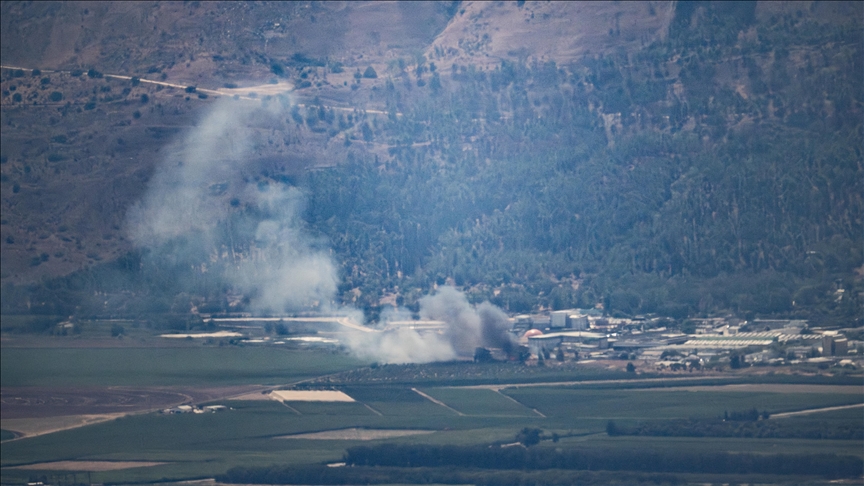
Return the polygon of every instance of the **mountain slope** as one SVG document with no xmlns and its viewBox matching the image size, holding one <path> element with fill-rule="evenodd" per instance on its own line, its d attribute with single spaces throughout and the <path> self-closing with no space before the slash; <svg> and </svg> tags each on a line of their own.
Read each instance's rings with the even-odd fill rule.
<svg viewBox="0 0 864 486">
<path fill-rule="evenodd" d="M 461 3 L 407 7 L 390 4 L 295 4 L 269 28 L 261 24 L 279 4 L 254 4 L 246 14 L 223 10 L 234 4 L 157 4 L 156 9 L 176 27 L 164 61 L 144 47 L 120 59 L 112 49 L 98 54 L 89 40 L 73 58 L 48 44 L 30 52 L 63 65 L 78 65 L 85 56 L 130 74 L 152 64 L 156 75 L 214 88 L 246 77 L 261 82 L 285 80 L 297 86 L 293 99 L 301 101 L 270 122 L 237 128 L 253 141 L 255 161 L 228 180 L 207 180 L 225 206 L 224 220 L 214 223 L 225 238 L 191 260 L 169 248 L 137 248 L 122 240 L 127 210 L 144 192 L 128 178 L 148 179 L 169 141 L 180 139 L 210 108 L 213 98 L 80 76 L 72 80 L 51 74 L 47 88 L 28 72 L 23 79 L 4 69 L 3 123 L 4 127 L 3 246 L 4 283 L 23 282 L 84 267 L 88 271 L 30 288 L 4 287 L 4 311 L 111 313 L 173 308 L 243 309 L 242 290 L 220 278 L 237 260 L 254 256 L 255 239 L 231 230 L 238 221 L 258 225 L 273 216 L 258 205 L 230 204 L 232 188 L 244 180 L 262 190 L 291 182 L 309 194 L 302 226 L 332 250 L 340 284 L 334 300 L 363 307 L 371 317 L 392 301 L 412 306 L 428 288 L 448 282 L 464 287 L 475 300 L 489 299 L 511 311 L 598 305 L 619 315 L 653 312 L 679 317 L 726 312 L 805 316 L 837 322 L 860 318 L 862 259 L 862 10 L 856 3 L 597 3 Z M 64 83 L 64 97 L 81 104 L 37 131 L 40 118 L 26 103 L 49 97 L 54 83 Z M 247 21 L 234 51 L 217 34 L 205 36 L 193 57 L 186 48 L 198 42 L 184 26 L 203 20 L 218 31 Z M 104 178 L 124 182 L 107 205 L 86 199 Z M 112 131 L 62 128 L 74 121 L 85 126 L 96 114 L 111 122 Z M 102 279 L 127 293 L 94 303 L 80 293 L 106 292 Z M 4 14 L 4 39 L 38 31 L 36 19 L 12 32 Z M 69 263 L 54 254 L 52 240 L 78 256 Z M 82 161 L 105 170 L 86 184 Z M 112 26 L 124 18 L 119 9 L 101 17 Z M 59 195 L 81 183 L 70 201 Z M 143 93 L 157 100 L 141 110 Z M 419 18 L 438 19 L 419 30 Z M 28 97 L 15 102 L 11 86 Z"/>
</svg>

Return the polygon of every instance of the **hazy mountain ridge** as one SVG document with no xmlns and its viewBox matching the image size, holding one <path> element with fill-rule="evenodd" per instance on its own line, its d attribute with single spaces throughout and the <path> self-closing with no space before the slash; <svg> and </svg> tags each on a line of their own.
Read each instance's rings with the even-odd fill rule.
<svg viewBox="0 0 864 486">
<path fill-rule="evenodd" d="M 339 75 L 351 79 L 351 63 L 339 74 L 321 67 L 309 70 L 309 55 L 331 63 L 343 46 L 334 43 L 299 58 L 288 56 L 297 42 L 271 58 L 251 55 L 254 76 L 274 77 L 273 62 L 283 64 L 293 82 L 311 79 L 329 83 L 305 88 L 320 93 L 321 101 L 280 130 L 306 132 L 318 129 L 347 146 L 348 164 L 307 175 L 310 227 L 333 243 L 342 272 L 341 299 L 364 306 L 374 317 L 386 292 L 411 305 L 428 286 L 448 281 L 471 288 L 475 299 L 489 298 L 512 311 L 599 303 L 622 313 L 655 312 L 677 315 L 726 311 L 772 313 L 802 312 L 791 304 L 796 300 L 812 307 L 832 302 L 835 278 L 848 290 L 838 308 L 821 310 L 837 316 L 853 316 L 860 307 L 860 279 L 852 271 L 861 265 L 861 24 L 837 22 L 837 10 L 856 12 L 856 6 L 761 4 L 731 12 L 707 1 L 684 13 L 673 3 L 621 4 L 618 16 L 610 4 L 577 7 L 598 15 L 590 47 L 559 44 L 551 50 L 520 41 L 520 32 L 494 33 L 515 18 L 535 22 L 542 31 L 545 12 L 559 25 L 564 4 L 528 4 L 433 5 L 448 22 L 420 58 L 417 47 L 376 51 L 388 38 L 369 35 L 364 57 L 352 59 L 357 69 L 374 64 L 380 76 L 353 90 L 338 87 Z M 342 128 L 325 106 L 329 95 L 401 112 L 402 117 L 365 117 Z M 349 8 L 355 14 L 365 8 L 382 13 L 379 6 L 324 5 L 314 5 L 287 21 L 302 25 L 310 14 L 326 24 Z M 225 296 L 204 282 L 191 293 L 212 300 L 214 309 L 224 309 Z M 629 30 L 626 20 L 651 7 L 649 27 Z M 264 181 L 280 177 L 286 170 L 270 167 L 252 175 Z M 184 70 L 181 62 L 163 69 L 169 80 Z M 473 47 L 465 39 L 486 34 L 490 41 Z M 185 74 L 194 76 L 196 63 L 190 59 Z M 621 32 L 607 23 L 618 18 Z M 244 69 L 241 55 L 232 69 Z M 506 49 L 511 42 L 529 50 Z M 321 142 L 309 137 L 300 147 Z M 170 286 L 165 292 L 191 291 Z"/>
</svg>

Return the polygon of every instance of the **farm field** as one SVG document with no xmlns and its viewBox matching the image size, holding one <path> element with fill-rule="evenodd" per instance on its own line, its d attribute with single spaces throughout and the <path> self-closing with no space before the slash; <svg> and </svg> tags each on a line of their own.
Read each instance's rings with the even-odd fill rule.
<svg viewBox="0 0 864 486">
<path fill-rule="evenodd" d="M 864 399 L 861 394 L 839 393 L 834 394 L 720 391 L 701 392 L 683 391 L 645 392 L 638 389 L 620 390 L 578 390 L 563 388 L 538 388 L 507 389 L 502 392 L 529 407 L 536 408 L 549 417 L 575 419 L 633 419 L 677 419 L 722 417 L 724 412 L 754 409 L 771 413 L 862 403 Z"/>
<path fill-rule="evenodd" d="M 538 415 L 530 409 L 519 403 L 510 397 L 493 390 L 483 389 L 440 388 L 424 389 L 423 391 L 456 410 L 466 415 L 491 416 L 533 417 Z"/>
<path fill-rule="evenodd" d="M 553 446 L 550 437 L 556 435 L 556 447 L 568 450 L 607 450 L 619 453 L 638 450 L 669 452 L 769 452 L 773 454 L 833 454 L 864 457 L 861 440 L 762 439 L 735 437 L 612 437 L 605 432 L 609 419 L 624 424 L 683 418 L 715 418 L 727 411 L 755 409 L 772 413 L 862 403 L 862 396 L 847 386 L 773 385 L 762 390 L 750 387 L 724 388 L 721 380 L 716 387 L 647 389 L 633 388 L 639 380 L 622 383 L 623 388 L 587 389 L 579 386 L 501 387 L 501 391 L 472 387 L 432 387 L 408 384 L 349 386 L 321 386 L 317 389 L 339 391 L 356 400 L 352 402 L 249 400 L 223 400 L 214 390 L 240 397 L 256 386 L 260 391 L 363 365 L 346 357 L 325 352 L 259 348 L 186 348 L 76 349 L 53 348 L 44 352 L 45 362 L 22 365 L 14 360 L 28 360 L 26 349 L 3 349 L 4 397 L 11 390 L 65 391 L 70 407 L 75 408 L 71 385 L 77 384 L 82 391 L 99 389 L 97 382 L 121 391 L 159 390 L 163 393 L 199 390 L 194 405 L 223 404 L 231 408 L 220 413 L 186 414 L 133 413 L 118 419 L 33 437 L 5 441 L 2 448 L 2 483 L 22 483 L 34 476 L 64 474 L 55 469 L 58 461 L 86 461 L 103 466 L 90 468 L 90 479 L 95 482 L 140 482 L 213 477 L 234 467 L 306 466 L 340 462 L 349 447 L 372 444 L 459 446 L 513 443 L 521 429 L 541 429 L 545 438 L 538 447 Z M 860 409 L 825 412 L 823 418 L 833 424 L 861 424 Z M 149 463 L 147 467 L 105 468 L 105 462 Z M 112 367 L 87 366 L 85 356 L 90 351 L 99 363 L 117 363 Z M 798 416 L 776 420 L 793 425 L 806 422 Z M 309 440 L 300 434 L 317 434 L 328 440 Z M 20 375 L 8 376 L 6 365 Z M 316 389 L 305 382 L 302 390 Z"/>
<path fill-rule="evenodd" d="M 596 420 L 584 420 L 563 415 L 547 419 L 479 416 L 440 415 L 411 417 L 406 414 L 414 402 L 393 403 L 406 409 L 397 415 L 377 415 L 367 411 L 359 404 L 304 402 L 300 416 L 277 402 L 236 402 L 234 409 L 222 413 L 169 415 L 152 414 L 132 416 L 110 422 L 3 444 L 3 482 L 13 482 L 14 478 L 26 479 L 34 471 L 9 470 L 5 466 L 57 461 L 61 458 L 94 461 L 145 461 L 166 463 L 143 468 L 93 472 L 93 480 L 102 482 L 152 480 L 164 477 L 180 479 L 212 475 L 236 466 L 266 466 L 272 464 L 310 464 L 339 461 L 345 449 L 357 444 L 381 442 L 424 444 L 479 444 L 498 441 L 510 442 L 522 427 L 537 427 L 563 435 L 557 446 L 575 450 L 600 448 L 621 451 L 646 448 L 673 453 L 678 450 L 713 452 L 722 451 L 789 453 L 811 452 L 862 455 L 860 444 L 854 441 L 633 437 L 608 437 L 603 431 L 606 423 Z M 383 429 L 421 429 L 436 432 L 428 434 L 367 441 L 353 440 L 311 440 L 284 438 L 274 440 L 287 435 L 339 430 L 350 428 Z M 603 403 L 604 393 L 580 398 L 588 405 Z M 581 399 L 571 390 L 564 390 L 572 401 Z M 497 400 L 492 400 L 488 406 L 492 411 Z"/>
<path fill-rule="evenodd" d="M 355 367 L 364 363 L 345 355 L 268 347 L 208 347 L 200 346 L 180 347 L 102 348 L 16 348 L 4 347 L 0 360 L 3 371 L 0 387 L 63 386 L 184 386 L 207 387 L 256 384 L 269 385 L 290 383 Z"/>
</svg>

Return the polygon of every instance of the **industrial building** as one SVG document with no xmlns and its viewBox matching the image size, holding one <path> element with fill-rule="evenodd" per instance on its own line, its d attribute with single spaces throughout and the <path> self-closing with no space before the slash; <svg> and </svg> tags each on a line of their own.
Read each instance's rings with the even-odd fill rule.
<svg viewBox="0 0 864 486">
<path fill-rule="evenodd" d="M 550 313 L 549 329 L 565 329 L 585 330 L 589 328 L 589 324 L 588 317 L 580 312 L 576 309 L 554 311 Z"/>
<path fill-rule="evenodd" d="M 550 351 L 563 344 L 568 344 L 572 347 L 583 349 L 592 349 L 596 350 L 609 348 L 609 343 L 608 338 L 605 334 L 585 331 L 571 331 L 553 332 L 544 334 L 537 330 L 531 330 L 526 333 L 525 337 L 530 352 L 536 355 L 544 351 Z"/>
<path fill-rule="evenodd" d="M 822 356 L 844 356 L 848 354 L 848 340 L 841 335 L 832 333 L 832 334 L 826 333 L 822 335 Z"/>
</svg>

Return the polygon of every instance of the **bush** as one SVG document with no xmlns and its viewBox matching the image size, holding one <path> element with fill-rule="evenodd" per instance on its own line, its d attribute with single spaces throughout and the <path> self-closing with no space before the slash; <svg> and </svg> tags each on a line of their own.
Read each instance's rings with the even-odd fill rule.
<svg viewBox="0 0 864 486">
<path fill-rule="evenodd" d="M 528 447 L 538 444 L 540 441 L 540 437 L 542 433 L 542 430 L 537 428 L 529 428 L 525 427 L 516 436 L 516 441 L 521 443 L 525 446 Z"/>
<path fill-rule="evenodd" d="M 36 333 L 45 333 L 58 323 L 58 319 L 49 317 L 39 317 L 31 319 L 25 328 L 25 332 Z"/>
<path fill-rule="evenodd" d="M 52 102 L 58 102 L 62 101 L 63 97 L 63 94 L 57 91 L 52 91 L 49 96 L 49 100 Z"/>
<path fill-rule="evenodd" d="M 378 78 L 377 73 L 372 66 L 370 66 L 364 71 L 363 76 L 365 78 Z"/>
</svg>

